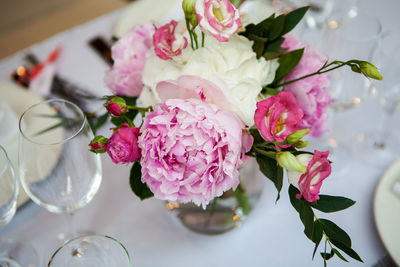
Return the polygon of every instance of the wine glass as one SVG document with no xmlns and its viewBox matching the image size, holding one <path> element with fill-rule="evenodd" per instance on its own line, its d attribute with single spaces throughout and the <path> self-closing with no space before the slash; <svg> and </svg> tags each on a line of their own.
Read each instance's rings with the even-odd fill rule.
<svg viewBox="0 0 400 267">
<path fill-rule="evenodd" d="M 19 190 L 17 177 L 10 160 L 5 149 L 0 144 L 0 228 L 1 228 L 8 224 L 12 219 L 16 211 L 18 194 Z M 0 241 L 0 266 L 20 266 L 14 264 L 15 260 L 26 266 L 36 266 L 37 257 L 36 252 L 33 247 L 27 244 L 15 241 L 11 239 L 2 238 Z"/>
<path fill-rule="evenodd" d="M 394 133 L 395 129 L 395 124 L 393 123 L 394 115 L 400 106 L 400 79 L 398 71 L 400 68 L 400 31 L 395 31 L 383 34 L 378 47 L 374 56 L 374 62 L 383 76 L 383 80 L 373 82 L 373 88 L 372 92 L 374 98 L 385 114 L 384 118 L 381 117 L 377 118 L 374 131 L 363 134 L 359 141 L 361 146 L 362 157 L 367 163 L 378 167 L 382 167 L 392 162 L 394 158 L 400 156 L 398 151 L 393 147 L 398 146 L 398 139 Z"/>
<path fill-rule="evenodd" d="M 23 267 L 20 265 L 15 261 L 8 258 L 0 257 L 0 266 L 11 267 Z"/>
<path fill-rule="evenodd" d="M 90 202 L 98 190 L 101 183 L 101 163 L 99 155 L 89 152 L 88 145 L 93 136 L 92 131 L 82 110 L 75 104 L 65 100 L 55 99 L 45 101 L 32 106 L 23 113 L 19 122 L 20 135 L 19 140 L 19 167 L 21 183 L 26 192 L 34 202 L 51 212 L 70 215 Z M 69 238 L 63 233 L 58 238 L 65 240 Z M 73 227 L 68 235 L 75 236 Z M 70 218 L 71 221 L 73 216 L 65 216 Z M 70 221 L 68 225 L 73 225 Z"/>
<path fill-rule="evenodd" d="M 81 236 L 70 240 L 65 243 L 59 248 L 55 252 L 50 259 L 48 266 L 67 267 L 103 267 L 133 267 L 131 258 L 125 247 L 117 240 L 108 236 L 97 234 L 93 234 L 91 235 Z"/>
</svg>

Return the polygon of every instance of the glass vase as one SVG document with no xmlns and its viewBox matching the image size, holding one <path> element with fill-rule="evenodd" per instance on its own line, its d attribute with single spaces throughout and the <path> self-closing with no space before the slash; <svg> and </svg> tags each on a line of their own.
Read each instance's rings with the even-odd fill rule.
<svg viewBox="0 0 400 267">
<path fill-rule="evenodd" d="M 175 203 L 167 202 L 166 205 L 175 221 L 189 229 L 198 233 L 212 235 L 221 234 L 241 226 L 247 218 L 259 200 L 263 190 L 265 177 L 261 173 L 255 160 L 250 158 L 240 170 L 240 184 L 235 191 L 229 190 L 209 203 L 205 209 L 192 203 Z"/>
</svg>

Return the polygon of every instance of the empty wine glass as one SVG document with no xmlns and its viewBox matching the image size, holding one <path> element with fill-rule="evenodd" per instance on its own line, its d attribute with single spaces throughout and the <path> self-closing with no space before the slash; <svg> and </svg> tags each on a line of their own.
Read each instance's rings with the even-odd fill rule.
<svg viewBox="0 0 400 267">
<path fill-rule="evenodd" d="M 326 146 L 324 149 L 331 151 L 331 159 L 335 164 L 334 173 L 341 177 L 348 173 L 349 163 L 353 157 L 353 145 L 356 141 L 356 133 L 350 119 L 352 117 L 348 110 L 360 104 L 371 92 L 371 80 L 358 73 L 352 72 L 348 66 L 343 67 L 329 72 L 330 82 L 328 89 L 334 101 L 330 106 L 331 107 L 329 124 L 330 132 L 324 135 L 321 143 Z M 334 60 L 346 61 L 356 59 L 368 61 L 372 61 L 373 54 L 378 44 L 379 37 L 381 33 L 381 25 L 378 19 L 374 17 L 359 11 L 349 12 L 348 8 L 334 11 L 328 18 L 324 26 L 322 37 L 319 42 L 317 49 L 323 54 L 327 56 L 330 62 Z"/>
<path fill-rule="evenodd" d="M 350 13 L 346 9 L 336 11 L 328 18 L 324 27 L 323 37 L 318 45 L 318 49 L 331 60 L 340 60 L 345 61 L 353 59 L 372 61 L 373 53 L 377 47 L 382 28 L 378 19 L 362 12 Z M 371 87 L 371 80 L 351 71 L 346 66 L 330 72 L 331 82 L 329 89 L 333 98 L 335 98 L 335 103 L 331 106 L 336 110 L 345 110 L 360 104 L 363 99 L 369 95 Z"/>
<path fill-rule="evenodd" d="M 19 167 L 21 183 L 26 192 L 34 202 L 51 212 L 70 215 L 90 202 L 98 190 L 101 182 L 101 163 L 99 155 L 89 152 L 88 145 L 93 136 L 92 131 L 83 112 L 77 105 L 65 100 L 56 99 L 42 102 L 31 107 L 22 114 L 19 123 L 20 136 L 19 141 Z M 68 238 L 64 233 L 58 237 L 64 240 Z M 74 235 L 73 227 L 68 235 Z M 73 216 L 65 216 L 71 218 Z"/>
<path fill-rule="evenodd" d="M 55 252 L 50 259 L 48 266 L 65 267 L 133 267 L 131 258 L 125 247 L 117 240 L 108 236 L 95 234 L 91 235 L 81 236 L 66 242 L 59 248 Z"/>
<path fill-rule="evenodd" d="M 394 115 L 400 106 L 400 79 L 398 70 L 400 69 L 400 31 L 395 32 L 388 32 L 382 35 L 379 46 L 374 55 L 374 61 L 383 77 L 383 80 L 373 82 L 373 88 L 372 92 L 375 99 L 385 114 L 384 118 L 377 119 L 375 125 L 377 125 L 374 132 L 369 132 L 361 136 L 360 140 L 363 158 L 370 164 L 380 167 L 391 163 L 395 157 L 400 156 L 399 151 L 393 147 L 397 145 L 397 134 L 394 134 L 394 126 L 392 122 Z"/>
<path fill-rule="evenodd" d="M 8 258 L 0 257 L 0 266 L 9 267 L 23 267 L 20 265 L 15 261 Z"/>
<path fill-rule="evenodd" d="M 17 199 L 19 190 L 17 177 L 7 153 L 4 148 L 0 144 L 0 229 L 11 221 L 16 211 L 17 205 Z M 0 241 L 0 266 L 20 266 L 14 264 L 12 260 L 16 260 L 25 266 L 36 266 L 37 256 L 35 251 L 32 246 L 6 238 L 2 238 Z"/>
</svg>

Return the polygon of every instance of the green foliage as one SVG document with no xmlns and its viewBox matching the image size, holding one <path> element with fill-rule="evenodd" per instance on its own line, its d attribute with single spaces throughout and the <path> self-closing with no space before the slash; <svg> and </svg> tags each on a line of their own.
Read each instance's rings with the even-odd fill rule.
<svg viewBox="0 0 400 267">
<path fill-rule="evenodd" d="M 304 50 L 304 48 L 302 49 L 294 50 L 280 56 L 279 61 L 279 66 L 277 70 L 275 78 L 272 84 L 272 87 L 289 73 L 297 65 L 301 58 L 303 54 Z"/>
<path fill-rule="evenodd" d="M 250 24 L 246 26 L 245 31 L 241 34 L 246 37 L 250 40 L 254 41 L 253 48 L 257 56 L 257 58 L 264 57 L 268 60 L 280 57 L 286 50 L 280 47 L 284 40 L 282 36 L 292 30 L 300 21 L 309 7 L 302 7 L 287 14 L 283 14 L 275 17 L 275 13 L 258 24 Z"/>
<path fill-rule="evenodd" d="M 312 203 L 311 204 L 312 207 L 323 212 L 327 213 L 340 211 L 348 208 L 355 204 L 356 202 L 350 199 L 343 197 L 335 196 L 323 195 L 319 195 L 320 199 Z"/>
<path fill-rule="evenodd" d="M 147 186 L 146 184 L 141 182 L 141 166 L 140 164 L 137 160 L 133 165 L 130 172 L 130 186 L 132 190 L 135 194 L 137 196 L 142 200 L 152 197 L 153 197 L 153 194 Z"/>
<path fill-rule="evenodd" d="M 354 201 L 342 197 L 328 196 L 321 195 L 322 200 L 319 204 L 318 201 L 311 203 L 307 202 L 304 198 L 299 199 L 295 196 L 301 192 L 297 188 L 290 184 L 289 191 L 289 195 L 291 204 L 299 214 L 299 216 L 305 228 L 304 233 L 315 245 L 312 257 L 313 259 L 322 239 L 325 235 L 325 251 L 320 253 L 325 263 L 335 255 L 342 260 L 347 262 L 347 259 L 340 253 L 339 249 L 352 258 L 361 262 L 363 261 L 358 254 L 351 248 L 352 244 L 351 240 L 348 234 L 336 224 L 329 220 L 316 217 L 312 208 L 320 207 L 321 211 L 328 212 L 340 211 L 354 204 Z M 331 247 L 331 253 L 326 252 L 326 243 Z M 326 204 L 331 200 L 334 204 L 332 205 Z"/>
<path fill-rule="evenodd" d="M 256 159 L 259 166 L 261 172 L 269 179 L 273 182 L 278 192 L 277 198 L 276 201 L 279 200 L 280 196 L 280 192 L 283 184 L 283 171 L 282 167 L 279 166 L 276 160 L 269 157 L 265 155 L 260 154 L 256 152 Z"/>
</svg>

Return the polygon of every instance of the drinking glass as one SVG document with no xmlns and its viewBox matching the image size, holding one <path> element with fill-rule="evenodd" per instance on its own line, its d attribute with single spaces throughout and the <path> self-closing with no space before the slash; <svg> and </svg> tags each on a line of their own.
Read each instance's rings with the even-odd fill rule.
<svg viewBox="0 0 400 267">
<path fill-rule="evenodd" d="M 374 56 L 374 62 L 383 76 L 383 80 L 379 81 L 373 81 L 373 89 L 372 91 L 374 98 L 384 113 L 384 117 L 377 118 L 375 125 L 378 125 L 373 132 L 367 132 L 360 141 L 363 158 L 370 164 L 381 167 L 391 163 L 395 157 L 400 156 L 398 149 L 394 148 L 398 145 L 398 140 L 396 132 L 396 123 L 393 123 L 394 115 L 400 106 L 400 79 L 398 70 L 400 69 L 400 31 L 396 31 L 383 34 L 378 47 Z"/>
<path fill-rule="evenodd" d="M 353 158 L 353 143 L 356 143 L 356 139 L 357 131 L 353 125 L 355 121 L 351 121 L 352 115 L 349 110 L 363 102 L 366 97 L 370 95 L 372 87 L 371 80 L 358 73 L 353 72 L 347 65 L 343 67 L 329 72 L 330 82 L 328 89 L 334 101 L 330 106 L 331 108 L 329 115 L 330 131 L 323 138 L 321 142 L 325 149 L 331 151 L 331 159 L 335 164 L 334 172 L 340 176 L 348 173 L 349 163 Z M 372 61 L 373 54 L 378 44 L 379 37 L 381 33 L 381 25 L 378 19 L 360 11 L 350 13 L 348 9 L 338 9 L 333 12 L 325 22 L 322 36 L 317 47 L 318 51 L 328 57 L 329 62 L 336 60 L 345 61 L 356 59 L 368 61 Z"/>
<path fill-rule="evenodd" d="M 0 229 L 11 221 L 16 211 L 18 194 L 19 190 L 17 177 L 10 160 L 5 149 L 0 144 Z M 11 239 L 2 238 L 0 241 L 0 266 L 18 266 L 20 265 L 15 265 L 11 259 L 13 259 L 26 266 L 36 266 L 37 257 L 36 252 L 33 247 L 27 244 L 15 241 Z"/>
<path fill-rule="evenodd" d="M 50 259 L 48 266 L 63 267 L 133 267 L 131 258 L 125 247 L 117 240 L 108 236 L 96 234 L 92 235 L 81 236 L 70 240 L 65 243 L 59 248 L 55 252 Z"/>
<path fill-rule="evenodd" d="M 8 258 L 6 258 L 0 257 L 0 266 L 9 267 L 23 267 L 20 265 L 15 261 Z"/>
<path fill-rule="evenodd" d="M 19 122 L 20 135 L 19 140 L 19 167 L 21 183 L 26 192 L 34 202 L 51 212 L 70 215 L 90 202 L 98 190 L 101 183 L 101 163 L 99 155 L 89 152 L 88 145 L 93 136 L 92 131 L 82 110 L 75 104 L 65 100 L 55 99 L 45 101 L 32 106 L 23 113 Z M 67 239 L 66 235 L 59 235 L 60 239 Z M 74 235 L 73 227 L 69 234 Z M 73 216 L 65 216 L 71 218 Z"/>
<path fill-rule="evenodd" d="M 346 60 L 356 59 L 368 61 L 372 60 L 373 53 L 377 47 L 382 28 L 378 19 L 362 12 L 350 13 L 346 10 L 337 10 L 328 18 L 324 26 L 324 30 L 323 37 L 318 45 L 318 50 L 329 58 L 330 61 L 335 60 L 348 61 Z M 371 87 L 371 80 L 357 73 L 352 72 L 348 67 L 342 67 L 329 73 L 331 78 L 331 83 L 329 87 L 330 92 L 335 101 L 331 106 L 336 110 L 345 110 L 353 107 L 361 103 L 364 98 L 369 95 Z"/>
</svg>

